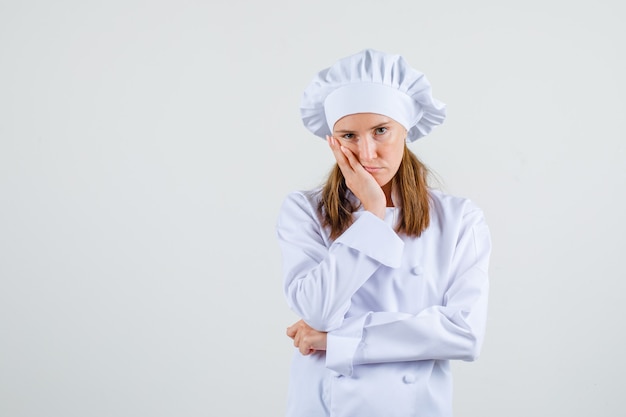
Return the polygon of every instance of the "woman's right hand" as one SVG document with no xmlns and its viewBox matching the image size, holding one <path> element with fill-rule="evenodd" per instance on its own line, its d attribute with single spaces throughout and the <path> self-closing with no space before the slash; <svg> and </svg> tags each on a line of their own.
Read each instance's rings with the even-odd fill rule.
<svg viewBox="0 0 626 417">
<path fill-rule="evenodd" d="M 333 136 L 327 136 L 327 141 L 342 172 L 348 187 L 361 202 L 365 210 L 370 211 L 383 220 L 385 216 L 386 200 L 384 192 L 373 176 L 365 170 L 351 150 L 346 147 L 341 145 Z"/>
<path fill-rule="evenodd" d="M 302 320 L 300 320 L 288 327 L 286 332 L 287 336 L 294 340 L 294 346 L 297 347 L 302 355 L 308 355 L 317 351 L 325 351 L 327 346 L 327 333 L 318 331 L 310 327 L 307 323 Z"/>
</svg>

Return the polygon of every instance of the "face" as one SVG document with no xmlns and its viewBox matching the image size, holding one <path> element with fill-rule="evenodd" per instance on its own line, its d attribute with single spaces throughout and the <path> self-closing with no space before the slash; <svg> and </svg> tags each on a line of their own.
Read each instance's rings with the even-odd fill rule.
<svg viewBox="0 0 626 417">
<path fill-rule="evenodd" d="M 398 170 L 403 157 L 407 131 L 401 124 L 386 116 L 373 113 L 358 113 L 343 117 L 334 124 L 333 135 L 341 144 L 349 149 L 356 156 L 360 163 L 375 179 L 381 187 L 388 186 Z"/>
</svg>

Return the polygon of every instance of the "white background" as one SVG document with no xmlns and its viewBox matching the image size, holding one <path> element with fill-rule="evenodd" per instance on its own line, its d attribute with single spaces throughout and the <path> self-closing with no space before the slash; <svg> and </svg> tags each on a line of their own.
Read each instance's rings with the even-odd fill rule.
<svg viewBox="0 0 626 417">
<path fill-rule="evenodd" d="M 429 2 L 413 1 L 91 1 L 0 1 L 0 417 L 275 416 L 283 415 L 291 346 L 283 331 L 296 318 L 287 308 L 282 295 L 280 261 L 273 225 L 286 192 L 320 184 L 333 162 L 324 142 L 304 130 L 297 111 L 302 90 L 318 71 L 342 57 L 368 47 L 402 55 L 430 78 L 436 97 L 448 105 L 448 121 L 411 147 L 436 173 L 444 191 L 472 198 L 485 211 L 493 236 L 489 329 L 479 361 L 455 364 L 455 407 L 457 416 L 620 416 L 626 407 L 623 384 L 626 344 L 624 317 L 626 226 L 625 18 L 620 1 Z"/>
</svg>

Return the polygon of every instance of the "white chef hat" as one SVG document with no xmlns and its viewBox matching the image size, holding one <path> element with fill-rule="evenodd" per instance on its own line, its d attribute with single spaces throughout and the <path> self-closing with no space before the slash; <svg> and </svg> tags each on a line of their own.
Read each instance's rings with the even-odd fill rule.
<svg viewBox="0 0 626 417">
<path fill-rule="evenodd" d="M 402 125 L 407 129 L 407 142 L 412 142 L 428 134 L 436 126 L 445 120 L 445 105 L 432 97 L 430 84 L 424 74 L 410 67 L 403 57 L 370 49 L 366 49 L 358 53 L 339 60 L 330 67 L 320 71 L 304 91 L 300 107 L 301 117 L 306 128 L 321 138 L 331 135 L 334 124 L 344 116 L 357 113 L 376 113 L 390 117 Z"/>
</svg>

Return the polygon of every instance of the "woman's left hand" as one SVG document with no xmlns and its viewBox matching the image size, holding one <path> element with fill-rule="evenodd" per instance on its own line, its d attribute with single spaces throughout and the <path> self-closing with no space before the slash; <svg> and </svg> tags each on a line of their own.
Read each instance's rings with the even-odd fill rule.
<svg viewBox="0 0 626 417">
<path fill-rule="evenodd" d="M 300 320 L 288 327 L 286 333 L 290 338 L 294 340 L 294 346 L 299 348 L 300 353 L 303 355 L 308 355 L 315 352 L 321 350 L 325 351 L 327 342 L 327 333 L 318 331 L 312 328 L 302 320 Z"/>
</svg>

